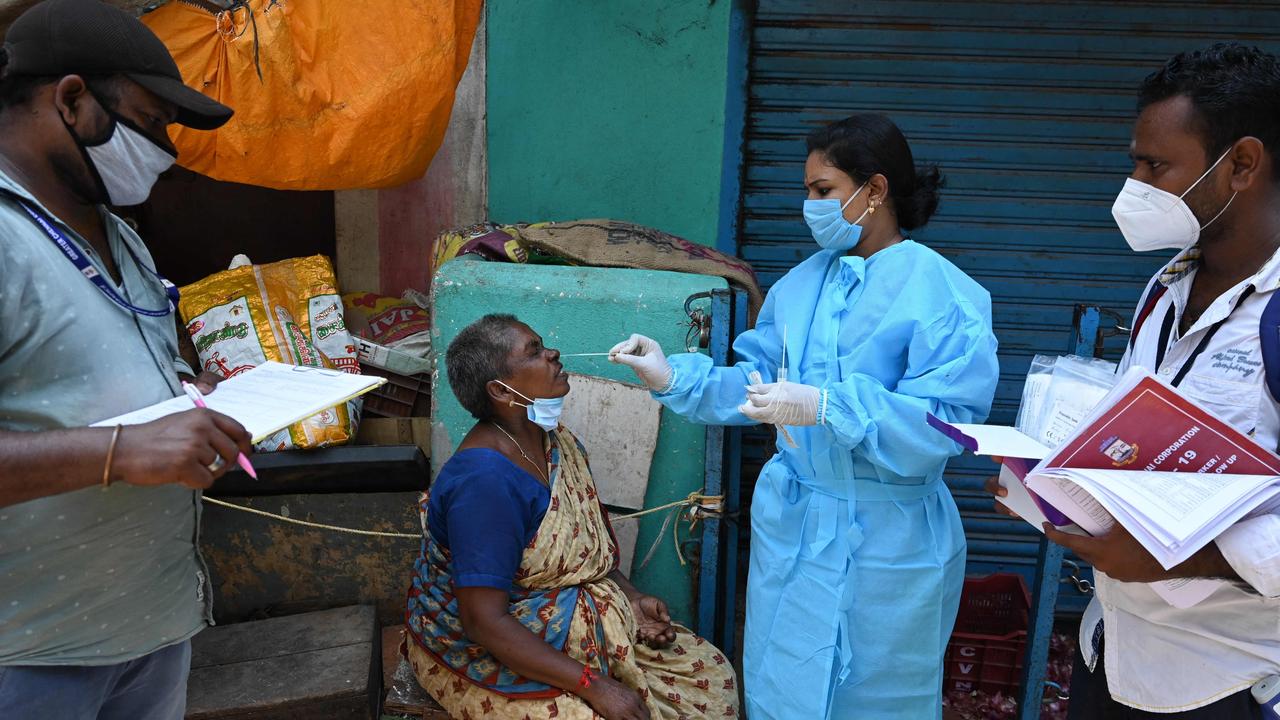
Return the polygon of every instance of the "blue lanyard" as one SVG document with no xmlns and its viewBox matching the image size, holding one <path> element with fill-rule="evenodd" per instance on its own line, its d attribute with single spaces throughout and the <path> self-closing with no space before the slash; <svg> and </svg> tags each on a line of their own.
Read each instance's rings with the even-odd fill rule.
<svg viewBox="0 0 1280 720">
<path fill-rule="evenodd" d="M 120 295 L 83 254 L 51 223 L 26 201 L 15 196 L 14 197 L 35 223 L 54 243 L 68 260 L 109 299 L 122 308 L 134 313 L 150 317 L 166 317 L 176 310 L 180 297 L 179 289 L 153 269 L 145 268 L 161 282 L 169 299 L 170 306 L 163 310 L 150 310 L 133 305 Z M 146 268 L 126 241 L 124 245 L 136 265 Z"/>
</svg>

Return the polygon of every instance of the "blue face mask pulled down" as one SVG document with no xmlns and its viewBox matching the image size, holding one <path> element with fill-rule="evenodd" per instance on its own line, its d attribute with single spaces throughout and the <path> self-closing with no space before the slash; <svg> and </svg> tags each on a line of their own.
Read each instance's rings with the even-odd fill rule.
<svg viewBox="0 0 1280 720">
<path fill-rule="evenodd" d="M 869 213 L 870 207 L 852 224 L 843 217 L 844 210 L 861 192 L 866 186 L 865 182 L 843 205 L 836 199 L 808 199 L 804 201 L 803 214 L 815 241 L 824 249 L 844 251 L 855 248 L 860 239 L 862 227 L 858 223 Z"/>
<path fill-rule="evenodd" d="M 528 406 L 512 401 L 512 404 L 526 406 L 528 419 L 548 432 L 553 431 L 558 427 L 565 397 L 532 399 L 515 389 L 500 380 L 496 381 L 529 402 Z"/>
</svg>

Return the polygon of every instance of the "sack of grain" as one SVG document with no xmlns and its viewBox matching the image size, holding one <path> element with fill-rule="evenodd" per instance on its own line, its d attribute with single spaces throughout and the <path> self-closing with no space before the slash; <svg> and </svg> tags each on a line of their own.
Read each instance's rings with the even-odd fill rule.
<svg viewBox="0 0 1280 720">
<path fill-rule="evenodd" d="M 269 360 L 301 366 L 326 367 L 358 374 L 357 348 L 345 324 L 342 304 L 331 263 L 326 257 L 317 255 L 262 265 L 245 264 L 215 274 L 182 288 L 179 309 L 204 369 L 227 379 Z M 359 400 L 353 400 L 290 426 L 256 445 L 259 452 L 343 445 L 355 436 L 359 413 Z"/>
</svg>

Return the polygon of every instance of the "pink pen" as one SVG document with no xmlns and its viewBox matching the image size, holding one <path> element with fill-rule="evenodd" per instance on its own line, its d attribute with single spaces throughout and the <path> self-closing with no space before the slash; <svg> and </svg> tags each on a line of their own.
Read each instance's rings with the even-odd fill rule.
<svg viewBox="0 0 1280 720">
<path fill-rule="evenodd" d="M 182 386 L 184 391 L 192 401 L 199 408 L 208 408 L 199 389 L 192 384 L 183 381 Z M 237 456 L 237 464 L 252 478 L 256 480 L 258 479 L 257 473 L 246 456 L 242 453 Z"/>
</svg>

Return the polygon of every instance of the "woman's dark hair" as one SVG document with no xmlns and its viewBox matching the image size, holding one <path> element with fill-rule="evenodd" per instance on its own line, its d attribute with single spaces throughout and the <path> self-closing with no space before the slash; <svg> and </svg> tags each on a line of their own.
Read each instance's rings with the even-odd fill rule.
<svg viewBox="0 0 1280 720">
<path fill-rule="evenodd" d="M 916 168 L 911 150 L 900 129 L 885 115 L 863 112 L 809 133 L 807 140 L 808 153 L 821 152 L 831 165 L 844 172 L 861 185 L 877 173 L 886 177 L 900 228 L 910 231 L 925 225 L 936 210 L 943 179 L 936 165 Z"/>
<path fill-rule="evenodd" d="M 1177 96 L 1187 96 L 1193 106 L 1192 129 L 1200 135 L 1207 155 L 1215 158 L 1241 137 L 1252 136 L 1261 141 L 1273 160 L 1273 173 L 1280 173 L 1280 165 L 1274 165 L 1280 146 L 1280 59 L 1257 48 L 1234 43 L 1218 43 L 1201 50 L 1180 53 L 1144 80 L 1140 88 L 1138 107 L 1139 112 L 1152 104 Z"/>
<path fill-rule="evenodd" d="M 462 406 L 476 419 L 485 420 L 491 415 L 490 400 L 486 387 L 489 381 L 507 376 L 510 372 L 508 358 L 513 348 L 515 338 L 513 327 L 518 321 L 515 316 L 508 314 L 489 314 L 463 329 L 449 345 L 446 355 L 447 374 L 451 389 Z"/>
</svg>

